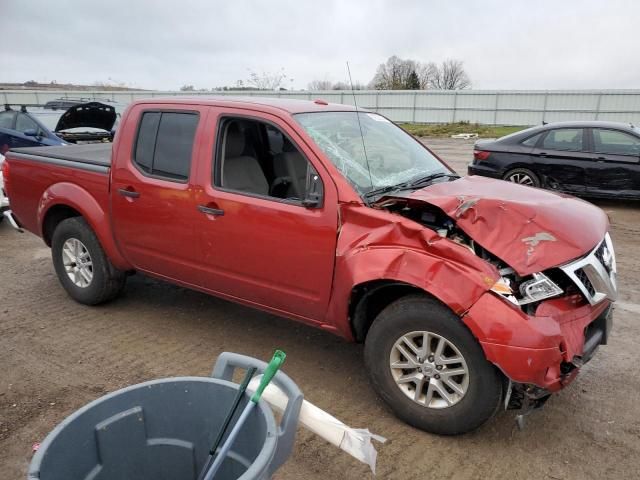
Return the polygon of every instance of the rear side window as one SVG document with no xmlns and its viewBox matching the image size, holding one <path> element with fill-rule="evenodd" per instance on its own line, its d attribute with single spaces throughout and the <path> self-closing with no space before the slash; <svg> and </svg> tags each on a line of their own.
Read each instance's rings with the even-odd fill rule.
<svg viewBox="0 0 640 480">
<path fill-rule="evenodd" d="M 570 129 L 558 129 L 549 131 L 544 140 L 542 146 L 543 148 L 552 150 L 569 151 L 581 151 L 583 144 L 583 129 Z"/>
<path fill-rule="evenodd" d="M 172 180 L 187 181 L 189 174 L 194 138 L 198 122 L 198 114 L 187 112 L 144 112 L 140 121 L 134 154 L 134 162 L 143 173 Z"/>
<path fill-rule="evenodd" d="M 521 142 L 522 145 L 530 147 L 534 147 L 536 145 L 542 134 L 543 133 L 539 133 L 537 134 L 532 136 L 528 138 Z"/>
</svg>

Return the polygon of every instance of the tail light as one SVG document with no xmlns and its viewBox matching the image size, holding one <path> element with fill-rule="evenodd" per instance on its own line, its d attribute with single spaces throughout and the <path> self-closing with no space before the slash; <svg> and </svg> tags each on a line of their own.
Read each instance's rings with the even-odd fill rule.
<svg viewBox="0 0 640 480">
<path fill-rule="evenodd" d="M 474 150 L 474 159 L 478 161 L 483 161 L 487 159 L 490 155 L 490 152 L 486 151 L 478 150 Z"/>
<path fill-rule="evenodd" d="M 2 163 L 1 168 L 3 176 L 4 187 L 4 191 L 8 194 L 9 190 L 9 163 L 7 159 L 5 159 Z"/>
</svg>

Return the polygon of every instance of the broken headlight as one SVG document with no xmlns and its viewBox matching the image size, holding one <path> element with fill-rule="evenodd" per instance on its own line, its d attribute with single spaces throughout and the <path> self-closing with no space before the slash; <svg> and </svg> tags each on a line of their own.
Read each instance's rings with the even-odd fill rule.
<svg viewBox="0 0 640 480">
<path fill-rule="evenodd" d="M 522 305 L 543 300 L 549 298 L 557 296 L 563 293 L 563 290 L 549 278 L 542 273 L 535 273 L 531 276 L 534 278 L 522 282 L 519 288 L 522 298 L 518 300 L 518 304 Z"/>
<path fill-rule="evenodd" d="M 515 292 L 512 286 L 513 282 L 507 278 L 503 277 L 493 286 L 491 290 L 517 305 L 525 305 L 561 295 L 563 291 L 559 286 L 543 273 L 533 273 L 531 277 L 520 282 L 518 289 Z"/>
</svg>

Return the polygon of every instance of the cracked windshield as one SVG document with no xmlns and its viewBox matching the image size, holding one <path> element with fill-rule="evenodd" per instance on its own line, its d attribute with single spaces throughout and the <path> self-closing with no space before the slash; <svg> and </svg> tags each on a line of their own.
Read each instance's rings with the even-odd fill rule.
<svg viewBox="0 0 640 480">
<path fill-rule="evenodd" d="M 320 112 L 294 115 L 297 120 L 332 162 L 357 190 L 362 195 L 380 188 L 393 186 L 438 173 L 448 174 L 452 172 L 419 143 L 394 124 L 380 115 L 359 111 L 360 124 L 355 112 Z"/>
</svg>

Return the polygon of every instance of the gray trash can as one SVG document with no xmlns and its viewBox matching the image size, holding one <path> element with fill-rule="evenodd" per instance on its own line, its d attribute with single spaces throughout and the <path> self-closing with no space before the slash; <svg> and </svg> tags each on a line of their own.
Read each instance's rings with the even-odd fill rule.
<svg viewBox="0 0 640 480">
<path fill-rule="evenodd" d="M 253 358 L 224 352 L 217 360 L 211 377 L 179 377 L 155 380 L 128 387 L 107 395 L 83 407 L 65 419 L 45 438 L 29 465 L 28 480 L 195 480 L 208 455 L 208 451 L 230 408 L 239 386 L 231 381 L 235 368 L 256 367 L 261 374 L 268 364 Z M 288 459 L 293 447 L 298 417 L 303 397 L 295 383 L 281 371 L 272 380 L 288 395 L 289 402 L 278 427 L 268 404 L 262 400 L 252 412 L 216 477 L 220 480 L 250 480 L 267 479 Z M 242 411 L 249 398 L 246 394 L 236 414 Z"/>
</svg>

